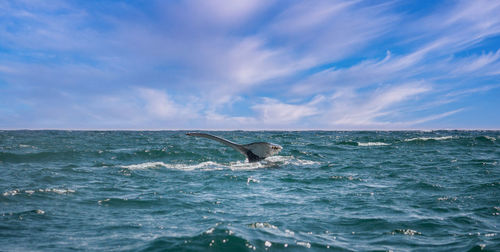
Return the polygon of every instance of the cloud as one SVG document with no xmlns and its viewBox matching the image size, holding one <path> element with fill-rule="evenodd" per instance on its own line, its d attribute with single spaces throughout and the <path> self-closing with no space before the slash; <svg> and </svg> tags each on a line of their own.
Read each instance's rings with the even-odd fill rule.
<svg viewBox="0 0 500 252">
<path fill-rule="evenodd" d="M 310 62 L 310 67 L 337 61 L 361 51 L 374 41 L 383 37 L 400 17 L 388 11 L 390 4 L 382 4 L 364 5 L 354 1 L 310 1 L 306 2 L 294 2 L 279 14 L 262 33 L 272 43 L 281 45 L 288 50 L 290 54 L 298 58 L 305 59 Z"/>
<path fill-rule="evenodd" d="M 170 98 L 166 92 L 159 90 L 152 89 L 148 88 L 138 88 L 137 90 L 140 98 L 143 100 L 145 112 L 156 118 L 161 119 L 170 119 L 183 120 L 195 118 L 199 117 L 197 110 L 193 104 L 189 104 L 189 101 L 183 104 L 179 104 L 175 102 Z"/>
<path fill-rule="evenodd" d="M 457 60 L 456 67 L 457 68 L 453 71 L 457 74 L 469 73 L 474 72 L 481 70 L 479 74 L 494 74 L 492 75 L 499 74 L 494 71 L 500 69 L 500 62 L 497 61 L 500 57 L 500 49 L 495 52 L 484 53 L 480 55 L 475 55 L 460 59 Z M 485 67 L 487 70 L 485 71 Z"/>
<path fill-rule="evenodd" d="M 264 98 L 263 103 L 252 106 L 252 109 L 257 112 L 257 118 L 262 121 L 263 125 L 284 125 L 298 121 L 307 117 L 315 115 L 320 112 L 313 106 L 320 102 L 320 97 L 306 104 L 298 105 L 294 104 L 290 104 L 284 103 L 274 99 L 268 98 Z"/>
<path fill-rule="evenodd" d="M 450 116 L 465 110 L 462 108 L 454 110 L 450 111 L 449 111 L 439 114 L 432 115 L 414 120 L 406 122 L 404 122 L 398 123 L 402 126 L 412 126 L 417 125 L 431 121 L 433 121 Z"/>
<path fill-rule="evenodd" d="M 163 127 L 238 128 L 333 128 L 342 126 L 346 128 L 409 127 L 465 112 L 471 106 L 457 97 L 485 95 L 497 86 L 500 73 L 500 50 L 495 42 L 500 34 L 500 4 L 495 1 L 459 1 L 451 3 L 432 3 L 429 8 L 418 11 L 404 2 L 369 3 L 361 1 L 226 1 L 136 2 L 107 2 L 103 3 L 55 1 L 48 4 L 43 1 L 5 1 L 0 4 L 0 94 L 1 105 L 0 114 L 14 125 L 28 125 L 71 127 L 120 127 L 159 128 Z"/>
<path fill-rule="evenodd" d="M 329 122 L 330 125 L 359 126 L 367 126 L 369 127 L 390 124 L 393 122 L 386 120 L 379 120 L 384 117 L 390 118 L 402 112 L 401 108 L 395 106 L 410 102 L 419 95 L 431 90 L 431 86 L 421 83 L 416 83 L 409 83 L 402 85 L 380 88 L 369 94 L 355 94 L 354 97 L 350 96 L 348 98 L 335 96 L 332 102 L 332 109 L 327 113 L 327 118 L 331 118 Z"/>
<path fill-rule="evenodd" d="M 500 84 L 491 84 L 493 85 L 488 85 L 475 88 L 463 89 L 456 91 L 451 92 L 446 94 L 447 97 L 452 97 L 452 98 L 469 95 L 482 92 L 486 92 L 491 90 L 493 89 L 500 88 Z"/>
<path fill-rule="evenodd" d="M 228 25 L 234 26 L 235 25 L 241 25 L 241 23 L 249 19 L 254 15 L 267 6 L 270 5 L 271 1 L 257 0 L 226 1 L 222 0 L 204 1 L 201 0 L 197 1 L 188 1 L 189 9 L 193 10 L 199 17 L 202 17 L 205 22 L 215 22 L 219 25 L 225 26 Z"/>
</svg>

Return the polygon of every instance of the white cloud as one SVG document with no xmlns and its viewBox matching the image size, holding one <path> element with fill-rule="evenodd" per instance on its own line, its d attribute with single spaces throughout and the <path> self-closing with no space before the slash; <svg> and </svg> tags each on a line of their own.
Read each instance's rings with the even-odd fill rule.
<svg viewBox="0 0 500 252">
<path fill-rule="evenodd" d="M 390 87 L 380 88 L 369 94 L 351 94 L 347 97 L 335 95 L 332 101 L 332 107 L 326 114 L 327 116 L 323 118 L 331 125 L 354 126 L 378 126 L 392 123 L 389 121 L 384 121 L 379 118 L 386 116 L 390 117 L 403 112 L 395 105 L 411 102 L 415 97 L 431 90 L 430 85 L 418 83 L 411 83 Z"/>
<path fill-rule="evenodd" d="M 237 25 L 246 20 L 271 3 L 271 1 L 259 0 L 247 0 L 231 1 L 219 0 L 205 1 L 201 0 L 199 1 L 188 1 L 189 8 L 193 9 L 198 16 L 206 16 L 205 22 L 211 22 L 216 21 L 220 25 Z"/>
<path fill-rule="evenodd" d="M 268 98 L 264 98 L 263 103 L 252 106 L 252 109 L 256 111 L 258 115 L 256 116 L 266 125 L 283 125 L 289 123 L 295 122 L 310 116 L 318 114 L 320 112 L 313 106 L 321 101 L 317 99 L 305 104 L 300 105 L 290 104 L 284 103 L 274 99 Z"/>
<path fill-rule="evenodd" d="M 399 124 L 403 126 L 411 126 L 420 124 L 431 121 L 437 120 L 442 118 L 447 117 L 460 112 L 464 110 L 465 109 L 461 108 L 459 109 L 458 109 L 446 112 L 440 114 L 432 115 L 407 122 L 396 123 L 396 125 Z"/>
<path fill-rule="evenodd" d="M 158 2 L 158 13 L 149 13 L 128 3 L 107 3 L 100 7 L 118 10 L 90 12 L 92 4 L 81 6 L 73 2 L 50 3 L 26 1 L 20 4 L 0 3 L 0 17 L 15 20 L 0 28 L 0 45 L 17 53 L 2 53 L 0 60 L 0 77 L 34 107 L 41 104 L 48 111 L 62 111 L 79 113 L 84 117 L 102 121 L 107 120 L 113 125 L 133 121 L 134 125 L 153 123 L 157 127 L 168 121 L 173 125 L 188 125 L 192 122 L 212 128 L 273 127 L 299 127 L 307 124 L 334 127 L 338 125 L 369 127 L 420 124 L 463 111 L 458 109 L 435 115 L 431 112 L 419 119 L 405 114 L 459 101 L 456 97 L 476 94 L 492 89 L 495 85 L 470 83 L 458 85 L 453 80 L 482 76 L 490 77 L 500 74 L 500 49 L 490 47 L 482 54 L 462 57 L 461 51 L 500 33 L 500 4 L 496 1 L 460 1 L 456 4 L 439 4 L 436 13 L 416 19 L 408 13 L 395 11 L 396 2 L 370 4 L 360 1 L 317 1 L 299 2 L 251 1 L 215 1 Z M 48 92 L 55 90 L 75 95 L 56 104 L 58 96 Z M 230 109 L 239 102 L 249 104 L 244 112 Z"/>
<path fill-rule="evenodd" d="M 186 104 L 178 104 L 171 99 L 164 91 L 147 88 L 138 88 L 139 95 L 145 103 L 145 109 L 150 115 L 159 119 L 186 119 L 193 118 L 198 116 L 196 111 L 191 108 Z"/>
<path fill-rule="evenodd" d="M 232 86 L 246 87 L 255 85 L 274 78 L 286 76 L 291 74 L 308 66 L 307 62 L 301 62 L 302 60 L 295 60 L 290 58 L 290 52 L 279 49 L 266 49 L 262 40 L 256 37 L 251 38 L 247 38 L 238 43 L 228 51 L 227 57 L 228 61 L 228 69 L 229 80 L 234 82 Z"/>
<path fill-rule="evenodd" d="M 500 57 L 500 49 L 495 52 L 491 52 L 485 53 L 479 56 L 476 55 L 461 59 L 455 59 L 456 63 L 456 67 L 453 71 L 457 74 L 460 74 L 473 72 L 479 70 L 484 70 L 480 72 L 484 74 L 484 73 L 497 74 L 494 70 L 499 70 L 500 66 L 499 62 L 497 62 Z M 485 68 L 488 68 L 485 72 Z"/>
<path fill-rule="evenodd" d="M 344 1 L 310 1 L 306 2 L 296 2 L 286 9 L 269 25 L 269 29 L 262 34 L 270 39 L 282 42 L 284 47 L 290 50 L 291 54 L 314 63 L 316 65 L 333 62 L 358 52 L 363 49 L 376 39 L 380 38 L 385 35 L 400 17 L 388 11 L 390 4 L 363 5 L 355 1 L 348 2 Z"/>
<path fill-rule="evenodd" d="M 463 89 L 460 90 L 447 93 L 446 96 L 451 97 L 458 97 L 462 96 L 469 95 L 481 92 L 486 92 L 493 89 L 500 88 L 500 84 L 495 84 L 491 85 L 488 85 L 475 88 Z"/>
<path fill-rule="evenodd" d="M 332 1 L 310 1 L 306 2 L 298 2 L 287 9 L 278 17 L 278 21 L 273 24 L 275 32 L 291 34 L 302 34 L 312 29 L 316 29 L 319 25 L 324 25 L 342 11 L 348 11 L 347 8 L 355 3 L 354 1 L 350 2 Z"/>
</svg>

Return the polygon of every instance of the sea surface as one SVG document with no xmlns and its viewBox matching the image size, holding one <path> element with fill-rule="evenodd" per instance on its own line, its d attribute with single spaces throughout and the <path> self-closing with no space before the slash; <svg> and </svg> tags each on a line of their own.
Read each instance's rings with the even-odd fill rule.
<svg viewBox="0 0 500 252">
<path fill-rule="evenodd" d="M 282 153 L 257 163 L 249 163 L 236 151 L 213 140 L 185 136 L 186 131 L 27 131 L 0 131 L 0 251 L 293 251 L 500 251 L 500 131 L 284 131 L 226 131 L 208 132 L 238 143 L 265 141 L 283 145 Z"/>
</svg>

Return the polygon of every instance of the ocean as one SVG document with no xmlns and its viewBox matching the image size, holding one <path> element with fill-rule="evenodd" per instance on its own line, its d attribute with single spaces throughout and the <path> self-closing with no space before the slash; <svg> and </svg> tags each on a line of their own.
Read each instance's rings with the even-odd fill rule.
<svg viewBox="0 0 500 252">
<path fill-rule="evenodd" d="M 223 131 L 207 132 L 238 143 L 265 141 L 284 146 L 280 154 L 256 163 L 248 163 L 240 152 L 208 139 L 186 136 L 184 131 L 0 131 L 0 251 L 351 251 L 500 251 L 500 131 Z"/>
</svg>

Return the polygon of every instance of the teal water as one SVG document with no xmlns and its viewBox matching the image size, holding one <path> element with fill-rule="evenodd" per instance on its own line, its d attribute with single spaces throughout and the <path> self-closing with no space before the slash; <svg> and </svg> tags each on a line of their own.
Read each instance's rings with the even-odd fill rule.
<svg viewBox="0 0 500 252">
<path fill-rule="evenodd" d="M 315 251 L 500 251 L 500 131 L 314 132 L 250 132 L 240 131 L 208 132 L 239 143 L 266 141 L 285 147 L 280 154 L 257 163 L 247 163 L 242 155 L 230 148 L 208 139 L 190 137 L 181 131 L 0 131 L 0 251 L 76 251 L 80 250 L 123 251 Z"/>
</svg>

